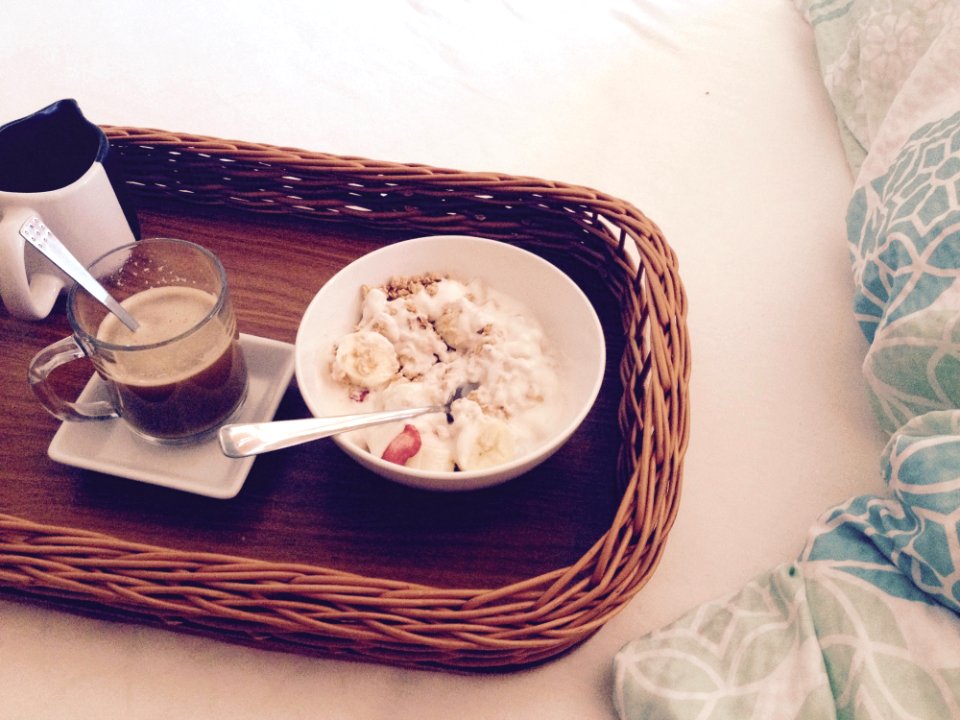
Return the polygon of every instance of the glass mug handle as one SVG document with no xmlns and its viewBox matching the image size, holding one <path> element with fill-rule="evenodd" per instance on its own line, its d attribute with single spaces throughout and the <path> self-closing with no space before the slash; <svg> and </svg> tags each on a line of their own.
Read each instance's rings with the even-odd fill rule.
<svg viewBox="0 0 960 720">
<path fill-rule="evenodd" d="M 111 402 L 99 401 L 79 403 L 64 400 L 54 389 L 49 380 L 50 376 L 55 369 L 69 362 L 86 357 L 85 353 L 73 336 L 68 336 L 48 346 L 35 355 L 29 364 L 28 377 L 31 388 L 44 407 L 53 415 L 62 420 L 80 421 L 95 420 L 103 420 L 120 417 L 118 413 Z"/>
</svg>

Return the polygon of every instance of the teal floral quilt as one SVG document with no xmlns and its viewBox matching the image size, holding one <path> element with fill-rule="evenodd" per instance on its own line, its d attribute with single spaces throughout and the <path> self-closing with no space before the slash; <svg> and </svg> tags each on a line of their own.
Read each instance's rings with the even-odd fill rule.
<svg viewBox="0 0 960 720">
<path fill-rule="evenodd" d="M 853 312 L 870 344 L 862 369 L 878 421 L 890 437 L 880 461 L 887 489 L 883 495 L 856 497 L 827 511 L 815 522 L 801 556 L 759 577 L 733 595 L 703 605 L 667 627 L 624 645 L 614 660 L 614 705 L 622 719 L 865 718 L 960 719 L 960 0 L 796 0 L 813 29 L 825 85 L 835 107 L 847 157 L 857 177 L 846 220 L 856 294 Z"/>
</svg>

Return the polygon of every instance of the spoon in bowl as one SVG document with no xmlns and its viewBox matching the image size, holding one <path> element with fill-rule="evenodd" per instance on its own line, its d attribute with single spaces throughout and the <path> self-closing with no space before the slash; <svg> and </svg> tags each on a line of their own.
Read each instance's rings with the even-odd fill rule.
<svg viewBox="0 0 960 720">
<path fill-rule="evenodd" d="M 468 382 L 458 386 L 445 403 L 413 408 L 319 418 L 229 424 L 220 428 L 218 437 L 223 454 L 233 458 L 246 457 L 293 446 L 352 430 L 411 418 L 430 413 L 442 412 L 447 415 L 448 422 L 452 422 L 451 406 L 456 400 L 467 395 L 480 386 L 476 383 Z"/>
</svg>

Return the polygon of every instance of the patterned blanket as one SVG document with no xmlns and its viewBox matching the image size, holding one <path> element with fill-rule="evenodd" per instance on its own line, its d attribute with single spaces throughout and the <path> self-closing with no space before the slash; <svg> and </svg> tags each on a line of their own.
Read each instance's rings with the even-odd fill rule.
<svg viewBox="0 0 960 720">
<path fill-rule="evenodd" d="M 878 421 L 891 436 L 881 460 L 887 490 L 883 495 L 857 497 L 826 511 L 812 528 L 802 556 L 755 579 L 736 594 L 699 607 L 671 625 L 625 645 L 614 659 L 614 703 L 621 718 L 736 718 L 960 718 L 960 26 L 960 0 L 796 0 L 813 29 L 825 85 L 835 107 L 848 159 L 857 176 L 846 223 L 856 290 L 855 316 L 871 345 L 862 367 Z"/>
</svg>

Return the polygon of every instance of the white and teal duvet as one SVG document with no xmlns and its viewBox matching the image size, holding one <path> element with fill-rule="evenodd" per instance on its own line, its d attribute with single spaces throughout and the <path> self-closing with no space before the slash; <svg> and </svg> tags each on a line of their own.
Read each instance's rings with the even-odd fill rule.
<svg viewBox="0 0 960 720">
<path fill-rule="evenodd" d="M 960 718 L 960 29 L 960 0 L 798 0 L 798 6 L 813 26 L 825 84 L 836 109 L 848 159 L 858 176 L 846 219 L 857 292 L 854 314 L 870 343 L 863 370 L 879 422 L 891 437 L 881 460 L 887 491 L 884 495 L 857 497 L 828 511 L 815 523 L 800 557 L 755 579 L 735 595 L 701 606 L 668 627 L 625 645 L 615 658 L 614 704 L 623 719 L 872 718 Z"/>
</svg>

